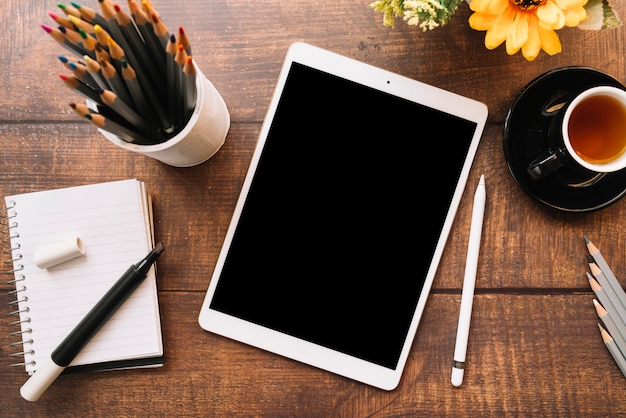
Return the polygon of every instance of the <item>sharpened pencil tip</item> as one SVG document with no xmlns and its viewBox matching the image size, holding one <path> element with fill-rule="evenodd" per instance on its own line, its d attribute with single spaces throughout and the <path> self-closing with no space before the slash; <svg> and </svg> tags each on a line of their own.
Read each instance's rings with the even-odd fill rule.
<svg viewBox="0 0 626 418">
<path fill-rule="evenodd" d="M 606 329 L 599 323 L 598 322 L 598 326 L 600 330 L 603 340 L 605 344 L 613 342 L 613 339 Z"/>
<path fill-rule="evenodd" d="M 585 244 L 589 244 L 590 242 L 590 241 L 586 235 L 583 235 L 583 237 Z"/>
</svg>

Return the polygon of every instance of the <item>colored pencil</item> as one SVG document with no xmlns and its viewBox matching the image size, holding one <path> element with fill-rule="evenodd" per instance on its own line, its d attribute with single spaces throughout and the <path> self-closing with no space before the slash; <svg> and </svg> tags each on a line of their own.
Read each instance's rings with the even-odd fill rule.
<svg viewBox="0 0 626 418">
<path fill-rule="evenodd" d="M 68 5 L 61 3 L 57 3 L 57 6 L 68 16 L 74 16 L 79 17 L 81 16 L 79 11 L 74 7 L 70 5 L 69 7 Z"/>
<path fill-rule="evenodd" d="M 158 15 L 149 0 L 143 0 L 141 1 L 142 7 L 143 9 L 148 16 L 152 16 L 153 14 L 157 14 L 158 17 Z"/>
<path fill-rule="evenodd" d="M 601 304 L 608 314 L 612 319 L 618 329 L 619 332 L 624 338 L 626 341 L 626 317 L 622 317 L 616 309 L 606 293 L 603 287 L 587 272 L 587 276 L 590 286 Z"/>
<path fill-rule="evenodd" d="M 615 288 L 611 285 L 609 279 L 593 260 L 595 260 L 589 255 L 590 259 L 588 261 L 590 270 L 593 275 L 604 290 L 619 316 L 626 319 L 626 309 L 621 299 L 619 294 L 615 292 Z"/>
<path fill-rule="evenodd" d="M 137 128 L 145 135 L 150 135 L 157 131 L 151 125 L 129 105 L 118 97 L 112 90 L 99 90 L 102 103 L 107 105 L 119 115 Z"/>
<path fill-rule="evenodd" d="M 180 73 L 181 69 L 176 62 L 177 44 L 175 35 L 171 34 L 166 47 L 166 77 L 168 110 L 171 120 L 176 121 L 177 119 L 177 110 L 179 104 L 177 98 L 181 89 L 180 83 L 181 79 Z"/>
<path fill-rule="evenodd" d="M 71 70 L 69 64 L 73 62 L 74 63 L 84 63 L 80 61 L 81 60 L 75 58 L 69 57 L 63 55 L 59 55 L 58 58 L 64 65 L 66 68 Z"/>
<path fill-rule="evenodd" d="M 88 106 L 89 105 L 77 103 L 70 103 L 70 107 L 74 110 L 75 113 L 81 117 L 84 117 L 89 114 L 93 114 L 97 113 L 114 122 L 130 130 L 134 130 L 134 127 L 127 122 L 105 105 L 96 105 L 96 108 L 93 109 Z"/>
<path fill-rule="evenodd" d="M 609 315 L 607 310 L 595 299 L 593 301 L 596 312 L 598 316 L 601 320 L 606 330 L 608 331 L 623 355 L 626 355 L 626 341 L 623 335 L 619 330 L 612 317 Z"/>
<path fill-rule="evenodd" d="M 108 51 L 108 39 L 110 38 L 110 34 L 99 24 L 95 24 L 97 25 L 94 25 L 94 34 L 99 45 L 104 48 Z"/>
<path fill-rule="evenodd" d="M 600 324 L 598 324 L 604 343 L 616 363 L 624 376 L 626 378 L 626 359 L 619 349 L 616 345 L 613 338 L 611 336 Z"/>
<path fill-rule="evenodd" d="M 140 34 L 136 28 L 134 23 L 130 16 L 116 3 L 114 7 L 116 14 L 116 19 L 121 30 L 127 42 L 128 47 L 132 52 L 132 54 L 135 58 L 135 65 L 131 59 L 129 62 L 133 66 L 140 76 L 147 76 L 154 87 L 164 84 L 164 80 L 161 71 L 162 69 L 158 68 L 157 63 L 153 60 L 152 56 L 146 48 Z"/>
<path fill-rule="evenodd" d="M 100 12 L 99 14 L 107 23 L 108 24 L 114 19 L 115 15 L 115 11 L 113 5 L 113 3 L 109 0 L 98 0 Z"/>
<path fill-rule="evenodd" d="M 94 51 L 91 51 L 85 48 L 84 41 L 81 35 L 78 31 L 63 26 L 59 26 L 58 29 L 65 37 L 66 40 L 72 45 L 73 45 L 78 55 L 87 55 L 95 57 Z"/>
<path fill-rule="evenodd" d="M 178 40 L 179 44 L 183 45 L 187 54 L 188 55 L 192 55 L 191 45 L 188 37 L 182 26 L 180 26 L 179 29 Z"/>
<path fill-rule="evenodd" d="M 84 104 L 70 103 L 70 106 L 79 116 L 83 117 L 86 115 L 91 113 L 90 110 L 87 105 Z"/>
<path fill-rule="evenodd" d="M 41 27 L 56 41 L 64 46 L 68 47 L 70 46 L 69 42 L 65 36 L 58 28 L 54 28 L 44 24 L 42 24 Z"/>
<path fill-rule="evenodd" d="M 60 74 L 59 76 L 67 87 L 76 91 L 82 95 L 86 98 L 94 101 L 100 103 L 101 101 L 100 96 L 96 90 L 74 75 L 70 76 L 64 74 Z"/>
<path fill-rule="evenodd" d="M 90 34 L 94 34 L 95 32 L 94 25 L 80 18 L 73 16 L 69 16 L 69 20 L 73 26 L 74 26 L 78 29 L 81 29 Z"/>
<path fill-rule="evenodd" d="M 617 299 L 618 299 L 626 316 L 626 293 L 608 264 L 598 248 L 585 236 L 584 240 L 590 255 L 593 259 L 605 277 Z"/>
<path fill-rule="evenodd" d="M 84 20 L 94 25 L 100 25 L 103 29 L 108 30 L 108 22 L 92 8 L 84 6 L 74 2 L 70 2 L 76 9 Z"/>
<path fill-rule="evenodd" d="M 182 126 L 184 122 L 183 120 L 186 113 L 184 93 L 186 89 L 186 77 L 183 71 L 184 65 L 186 64 L 188 56 L 183 45 L 179 43 L 177 45 L 177 51 L 175 57 L 175 61 L 178 68 L 177 72 L 179 79 L 177 83 L 178 89 L 177 93 L 174 98 L 176 109 L 176 119 L 178 126 Z"/>
<path fill-rule="evenodd" d="M 126 52 L 110 35 L 107 39 L 107 45 L 109 53 L 112 59 L 119 63 L 121 62 L 121 59 L 126 57 Z"/>
<path fill-rule="evenodd" d="M 122 63 L 122 77 L 126 84 L 135 108 L 140 115 L 153 123 L 154 116 L 152 107 L 147 100 L 146 96 L 137 79 L 135 70 L 123 58 Z"/>
<path fill-rule="evenodd" d="M 100 128 L 105 130 L 115 135 L 126 142 L 147 145 L 154 142 L 135 131 L 134 131 L 127 128 L 100 114 L 94 113 L 89 114 L 84 117 Z"/>
<path fill-rule="evenodd" d="M 114 66 L 108 61 L 105 60 L 100 62 L 101 66 L 101 71 L 105 79 L 111 88 L 112 91 L 123 101 L 128 104 L 132 104 L 132 99 L 128 90 L 120 74 Z"/>
<path fill-rule="evenodd" d="M 179 43 L 177 45 L 177 49 L 175 57 L 175 60 L 178 65 L 180 70 L 179 73 L 182 74 L 182 70 L 184 66 L 187 61 L 188 55 L 183 45 Z"/>
<path fill-rule="evenodd" d="M 155 92 L 156 86 L 146 75 L 141 67 L 137 67 L 133 64 L 133 60 L 129 59 L 132 55 L 128 55 L 128 50 L 125 49 L 120 45 L 111 37 L 108 38 L 109 51 L 112 59 L 118 71 L 121 72 L 122 68 L 122 60 L 125 60 L 134 69 L 139 84 L 140 84 L 143 91 L 152 95 L 156 101 L 153 106 L 157 106 L 157 102 L 161 102 L 163 100 L 158 98 Z M 123 98 L 127 103 L 130 103 L 125 95 Z M 163 84 L 160 83 L 156 85 Z"/>
<path fill-rule="evenodd" d="M 65 35 L 66 39 L 67 39 L 74 44 L 80 47 L 85 48 L 83 44 L 83 39 L 79 32 L 71 28 L 63 26 L 58 26 L 59 30 Z"/>
<path fill-rule="evenodd" d="M 111 62 L 111 57 L 107 49 L 104 48 L 99 44 L 96 45 L 95 53 L 96 57 L 95 57 L 98 62 L 107 61 Z"/>
<path fill-rule="evenodd" d="M 168 40 L 169 36 L 169 32 L 167 28 L 163 22 L 155 12 L 151 16 L 153 28 L 154 31 L 163 46 L 165 46 Z"/>
<path fill-rule="evenodd" d="M 58 43 L 66 49 L 80 56 L 84 55 L 84 49 L 74 44 L 68 40 L 62 32 L 58 28 L 54 28 L 44 24 L 40 26 Z"/>
<path fill-rule="evenodd" d="M 128 3 L 131 14 L 140 33 L 147 47 L 151 52 L 153 59 L 162 70 L 164 69 L 165 61 L 165 51 L 161 44 L 152 27 L 152 24 L 150 20 L 143 9 L 139 7 L 139 6 L 135 0 L 130 0 Z"/>
<path fill-rule="evenodd" d="M 103 89 L 107 89 L 111 88 L 111 87 L 106 80 L 103 75 L 101 71 L 101 66 L 99 62 L 86 55 L 82 58 L 85 60 L 85 65 L 87 70 L 95 81 L 98 86 Z"/>
<path fill-rule="evenodd" d="M 189 56 L 183 68 L 184 80 L 184 107 L 185 111 L 184 120 L 185 124 L 188 121 L 192 114 L 196 105 L 197 96 L 196 79 L 196 68 L 192 57 Z"/>
<path fill-rule="evenodd" d="M 49 15 L 55 22 L 58 25 L 64 26 L 69 28 L 73 28 L 74 26 L 71 21 L 68 17 L 58 15 L 54 13 L 50 12 Z"/>
<path fill-rule="evenodd" d="M 101 129 L 119 133 L 120 138 L 128 142 L 151 144 L 162 142 L 176 134 L 188 121 L 195 107 L 197 98 L 197 68 L 191 56 L 191 44 L 182 25 L 178 29 L 178 39 L 171 33 L 149 0 L 128 0 L 128 13 L 111 0 L 98 0 L 98 10 L 73 2 L 69 5 L 57 3 L 63 14 L 49 12 L 49 16 L 59 27 L 40 25 L 60 45 L 74 54 L 78 58 L 58 57 L 64 66 L 71 71 L 72 75 L 59 74 L 66 86 L 89 100 L 91 108 L 72 102 L 71 107 L 78 115 L 87 117 Z"/>
<path fill-rule="evenodd" d="M 108 31 L 110 35 L 120 47 L 124 50 L 125 56 L 134 68 L 137 68 L 136 60 L 129 46 L 116 18 L 115 8 L 112 2 L 108 0 L 98 0 L 100 5 L 101 14 L 107 22 L 109 27 Z"/>
<path fill-rule="evenodd" d="M 93 87 L 98 87 L 98 84 L 91 74 L 89 72 L 85 64 L 74 62 L 68 62 L 68 68 L 72 71 L 74 75 Z"/>
<path fill-rule="evenodd" d="M 81 28 L 82 29 L 78 29 L 78 32 L 82 39 L 81 42 L 84 48 L 89 51 L 89 52 L 95 56 L 95 52 L 94 52 L 97 44 L 97 40 L 90 34 Z"/>
</svg>

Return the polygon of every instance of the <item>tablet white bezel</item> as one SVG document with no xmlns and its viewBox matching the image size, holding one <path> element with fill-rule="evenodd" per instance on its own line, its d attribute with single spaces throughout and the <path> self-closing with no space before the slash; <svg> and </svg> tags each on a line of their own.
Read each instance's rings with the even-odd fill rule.
<svg viewBox="0 0 626 418">
<path fill-rule="evenodd" d="M 386 390 L 392 390 L 398 385 L 442 254 L 452 225 L 487 118 L 487 107 L 482 103 L 468 98 L 352 59 L 302 42 L 296 42 L 290 46 L 284 61 L 273 96 L 260 132 L 258 141 L 228 230 L 199 315 L 200 326 L 206 330 L 364 383 Z M 459 117 L 475 123 L 476 129 L 467 154 L 428 272 L 396 369 L 389 369 L 240 319 L 211 309 L 210 304 L 255 172 L 290 68 L 293 62 L 302 64 L 352 81 Z"/>
</svg>

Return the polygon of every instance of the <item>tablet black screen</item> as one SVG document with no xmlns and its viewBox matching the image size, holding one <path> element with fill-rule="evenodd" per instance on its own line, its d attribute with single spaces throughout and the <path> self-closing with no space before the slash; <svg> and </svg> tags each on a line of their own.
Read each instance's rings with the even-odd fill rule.
<svg viewBox="0 0 626 418">
<path fill-rule="evenodd" d="M 215 310 L 393 369 L 397 364 L 476 126 L 473 122 L 295 63 L 291 68 L 210 306 Z"/>
</svg>

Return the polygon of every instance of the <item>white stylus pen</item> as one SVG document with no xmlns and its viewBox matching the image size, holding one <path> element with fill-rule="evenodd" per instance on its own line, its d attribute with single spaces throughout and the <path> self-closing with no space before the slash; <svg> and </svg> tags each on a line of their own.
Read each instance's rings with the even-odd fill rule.
<svg viewBox="0 0 626 418">
<path fill-rule="evenodd" d="M 461 385 L 463 380 L 466 355 L 472 309 L 477 268 L 486 199 L 486 195 L 484 175 L 481 175 L 474 197 L 473 208 L 468 245 L 461 304 L 457 332 L 451 380 L 452 385 L 457 387 Z"/>
</svg>

